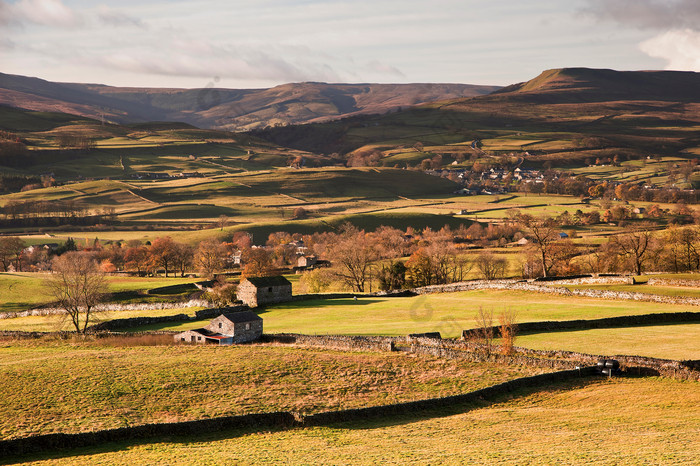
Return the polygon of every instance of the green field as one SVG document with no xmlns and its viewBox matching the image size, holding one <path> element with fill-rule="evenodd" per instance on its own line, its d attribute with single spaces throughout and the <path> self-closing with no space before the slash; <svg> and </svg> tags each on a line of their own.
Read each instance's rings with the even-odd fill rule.
<svg viewBox="0 0 700 466">
<path fill-rule="evenodd" d="M 36 464 L 133 464 L 137 463 L 238 464 L 474 464 L 482 465 L 559 464 L 696 464 L 700 453 L 700 392 L 697 382 L 680 382 L 669 379 L 647 378 L 643 379 L 618 379 L 579 385 L 569 384 L 488 405 L 478 404 L 459 405 L 450 410 L 423 412 L 379 420 L 338 423 L 322 427 L 266 432 L 239 430 L 192 437 L 185 437 L 153 443 L 143 442 L 118 443 L 34 457 Z"/>
<path fill-rule="evenodd" d="M 0 312 L 17 312 L 26 310 L 41 304 L 51 302 L 52 298 L 44 284 L 47 275 L 39 273 L 0 273 Z M 116 277 L 107 277 L 109 291 L 114 292 L 134 291 L 195 282 L 190 278 L 168 278 Z M 0 327 L 4 322 L 0 321 Z"/>
<path fill-rule="evenodd" d="M 517 322 L 553 320 L 592 319 L 617 316 L 670 312 L 697 311 L 696 306 L 559 296 L 518 291 L 479 290 L 466 292 L 433 294 L 406 298 L 369 298 L 303 301 L 272 306 L 260 312 L 266 333 L 291 332 L 309 334 L 392 335 L 440 331 L 443 337 L 460 337 L 462 330 L 476 327 L 475 318 L 479 308 L 493 309 L 495 315 L 508 308 L 517 311 Z M 202 326 L 202 321 L 175 325 L 161 325 L 138 328 L 138 330 L 182 330 Z"/>
<path fill-rule="evenodd" d="M 0 437 L 4 439 L 53 432 L 78 432 L 155 422 L 171 422 L 239 414 L 291 410 L 305 413 L 393 403 L 463 393 L 525 375 L 546 372 L 540 369 L 489 365 L 392 353 L 360 353 L 259 345 L 224 347 L 175 345 L 167 346 L 119 346 L 120 339 L 103 339 L 95 342 L 65 341 L 44 341 L 0 340 Z"/>
<path fill-rule="evenodd" d="M 622 354 L 681 360 L 693 360 L 700 359 L 700 323 L 691 323 L 687 324 L 671 324 L 667 325 L 568 331 L 522 335 L 517 337 L 516 345 L 523 347 L 546 350 L 564 350 L 609 356 Z"/>
</svg>

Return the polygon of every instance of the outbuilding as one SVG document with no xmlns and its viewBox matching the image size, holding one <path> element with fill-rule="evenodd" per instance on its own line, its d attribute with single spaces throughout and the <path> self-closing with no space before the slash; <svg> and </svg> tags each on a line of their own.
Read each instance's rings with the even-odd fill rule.
<svg viewBox="0 0 700 466">
<path fill-rule="evenodd" d="M 200 329 L 188 330 L 175 335 L 173 339 L 177 342 L 183 342 L 201 344 L 230 345 L 236 343 L 245 343 L 254 341 L 260 338 L 263 332 L 263 319 L 252 311 L 243 311 L 223 314 L 215 318 L 206 326 Z"/>
<path fill-rule="evenodd" d="M 289 301 L 292 297 L 292 285 L 287 279 L 281 276 L 274 276 L 270 277 L 249 277 L 242 280 L 238 286 L 237 291 L 237 299 L 250 307 L 257 307 L 262 305 Z"/>
</svg>

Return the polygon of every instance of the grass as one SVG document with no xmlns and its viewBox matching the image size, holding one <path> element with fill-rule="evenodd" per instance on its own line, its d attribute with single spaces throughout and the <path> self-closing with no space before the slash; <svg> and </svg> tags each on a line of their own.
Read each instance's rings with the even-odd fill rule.
<svg viewBox="0 0 700 466">
<path fill-rule="evenodd" d="M 44 284 L 46 274 L 36 273 L 0 273 L 0 312 L 19 312 L 43 304 L 51 302 L 52 298 Z M 117 292 L 134 291 L 195 282 L 190 278 L 173 278 L 117 277 L 108 277 L 109 292 Z"/>
<path fill-rule="evenodd" d="M 700 359 L 700 322 L 696 323 L 601 329 L 530 334 L 518 336 L 516 340 L 516 345 L 530 348 L 548 350 L 564 350 L 603 355 L 611 355 L 622 354 L 681 360 L 691 360 Z"/>
<path fill-rule="evenodd" d="M 30 316 L 4 319 L 0 319 L 0 331 L 29 331 L 40 332 L 73 331 L 75 330 L 71 322 L 65 314 L 58 315 L 36 316 Z M 157 317 L 184 314 L 194 316 L 194 312 L 203 308 L 195 307 L 179 308 L 177 303 L 173 303 L 171 309 L 145 310 L 105 311 L 103 312 L 93 313 L 91 317 L 91 323 L 97 323 L 117 319 L 140 317 Z"/>
<path fill-rule="evenodd" d="M 478 308 L 494 309 L 495 314 L 506 308 L 516 310 L 518 322 L 552 320 L 593 319 L 607 317 L 653 313 L 695 311 L 696 306 L 559 296 L 519 291 L 479 290 L 465 292 L 436 294 L 402 298 L 371 298 L 302 301 L 272 306 L 260 312 L 266 333 L 291 332 L 311 334 L 392 335 L 438 331 L 445 337 L 459 337 L 462 330 L 475 327 L 475 318 Z M 201 321 L 181 324 L 141 327 L 133 330 L 154 330 L 159 329 L 182 330 L 201 326 Z"/>
<path fill-rule="evenodd" d="M 685 382 L 656 378 L 640 379 L 614 379 L 585 384 L 564 384 L 543 392 L 521 393 L 522 397 L 489 405 L 481 404 L 460 405 L 453 408 L 379 420 L 338 423 L 327 426 L 283 431 L 255 432 L 239 430 L 159 441 L 155 443 L 137 442 L 111 444 L 34 457 L 38 464 L 156 464 L 177 462 L 191 464 L 233 463 L 242 464 L 462 464 L 490 465 L 497 464 L 696 464 L 700 453 L 700 393 L 697 382 Z"/>
<path fill-rule="evenodd" d="M 672 296 L 694 298 L 700 298 L 700 288 L 683 286 L 672 286 L 648 285 L 644 284 L 632 285 L 617 284 L 613 285 L 604 285 L 593 284 L 589 285 L 558 285 L 571 289 L 591 289 L 609 291 L 632 292 L 644 293 L 665 296 Z M 648 277 L 643 278 L 648 280 Z"/>
<path fill-rule="evenodd" d="M 95 342 L 33 341 L 0 341 L 0 437 L 5 439 L 52 432 L 78 432 L 155 422 L 172 422 L 228 415 L 285 410 L 312 412 L 385 404 L 462 393 L 525 375 L 544 372 L 540 369 L 479 364 L 394 353 L 355 353 L 262 345 L 225 347 L 175 345 L 169 346 L 114 347 L 100 340 Z"/>
</svg>

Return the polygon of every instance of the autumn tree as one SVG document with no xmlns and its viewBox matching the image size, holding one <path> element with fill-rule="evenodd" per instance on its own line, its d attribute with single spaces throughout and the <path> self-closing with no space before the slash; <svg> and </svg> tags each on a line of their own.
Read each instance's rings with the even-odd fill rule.
<svg viewBox="0 0 700 466">
<path fill-rule="evenodd" d="M 385 291 L 402 289 L 406 283 L 406 275 L 407 267 L 400 261 L 392 261 L 391 263 L 382 265 L 382 266 L 377 275 L 380 289 Z"/>
<path fill-rule="evenodd" d="M 244 251 L 242 257 L 243 266 L 242 275 L 244 277 L 257 277 L 274 275 L 275 270 L 273 264 L 272 252 L 264 248 L 251 248 Z"/>
<path fill-rule="evenodd" d="M 218 272 L 224 268 L 225 264 L 224 257 L 225 259 L 226 251 L 225 246 L 220 242 L 213 238 L 200 242 L 194 256 L 194 264 L 197 269 L 204 276 L 211 278 Z"/>
<path fill-rule="evenodd" d="M 328 256 L 332 257 L 337 266 L 334 273 L 347 284 L 346 285 L 359 292 L 364 292 L 370 275 L 372 262 L 377 259 L 377 253 L 370 235 L 348 223 L 341 227 L 341 232 L 328 245 Z"/>
<path fill-rule="evenodd" d="M 107 288 L 106 282 L 98 264 L 91 255 L 81 252 L 69 252 L 54 258 L 53 263 L 53 272 L 46 282 L 47 287 L 53 298 L 71 320 L 73 326 L 78 333 L 85 334 L 89 324 L 94 317 L 95 307 L 100 303 Z"/>
<path fill-rule="evenodd" d="M 136 270 L 140 276 L 143 276 L 153 268 L 154 264 L 150 255 L 147 247 L 138 241 L 134 243 L 129 243 L 124 255 L 125 267 L 130 270 Z"/>
<path fill-rule="evenodd" d="M 174 247 L 173 262 L 172 260 L 173 269 L 179 272 L 181 277 L 184 277 L 187 270 L 193 266 L 194 248 L 187 244 L 175 242 Z"/>
<path fill-rule="evenodd" d="M 177 252 L 177 247 L 175 242 L 169 237 L 159 237 L 154 240 L 149 249 L 149 254 L 152 258 L 154 263 L 159 267 L 164 268 L 165 277 L 167 277 L 169 272 L 172 268 L 176 260 Z"/>
</svg>

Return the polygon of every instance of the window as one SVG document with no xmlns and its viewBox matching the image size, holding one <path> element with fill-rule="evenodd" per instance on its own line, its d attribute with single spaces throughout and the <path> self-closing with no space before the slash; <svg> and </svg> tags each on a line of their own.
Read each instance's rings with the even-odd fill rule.
<svg viewBox="0 0 700 466">
<path fill-rule="evenodd" d="M 184 342 L 186 341 L 184 337 L 181 337 L 181 341 Z"/>
<path fill-rule="evenodd" d="M 200 340 L 201 342 L 202 337 L 201 336 L 197 338 L 199 342 Z"/>
<path fill-rule="evenodd" d="M 250 330 L 250 323 L 246 323 L 245 326 L 245 330 Z"/>
<path fill-rule="evenodd" d="M 220 321 L 218 324 L 219 329 L 220 328 L 222 328 L 222 324 Z"/>
<path fill-rule="evenodd" d="M 268 289 L 268 292 L 272 292 L 273 290 L 272 286 L 271 288 L 270 286 Z"/>
</svg>

